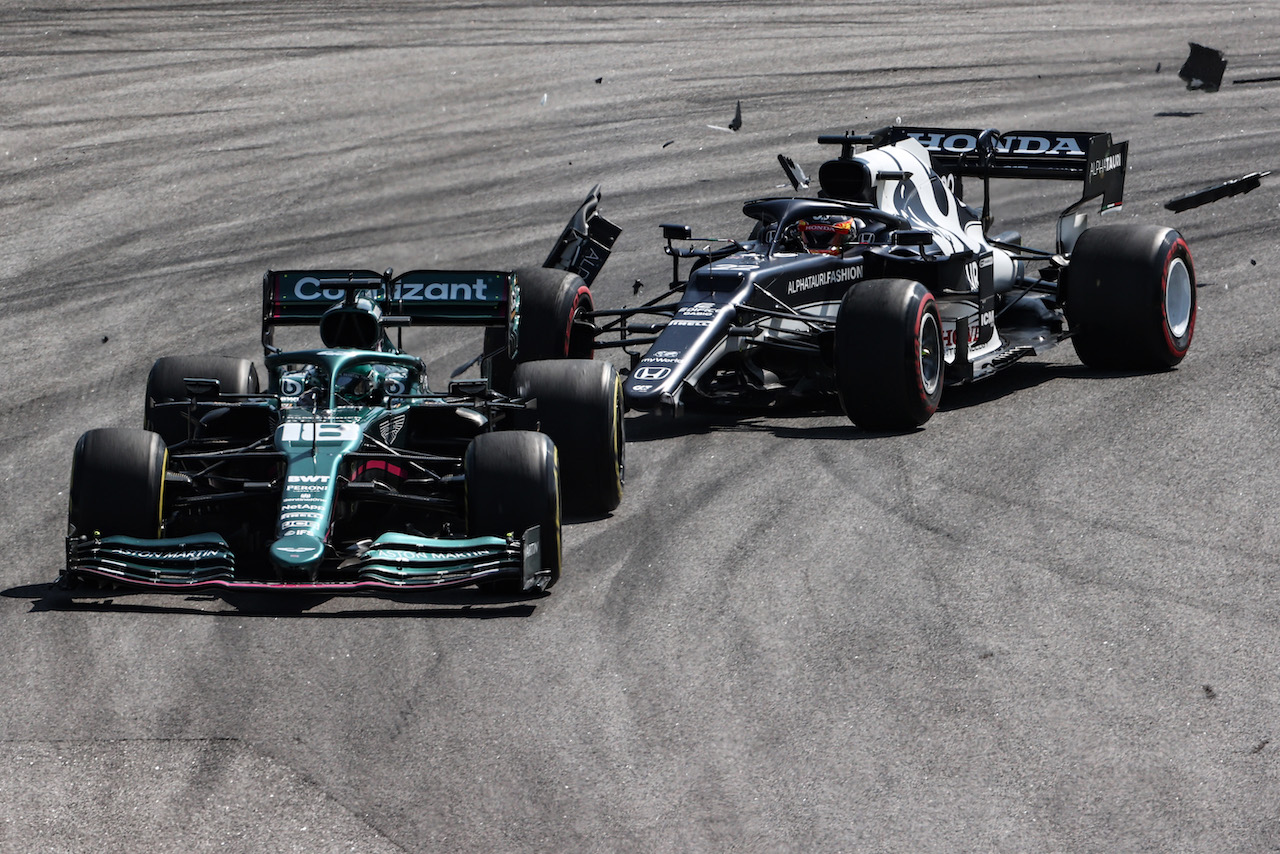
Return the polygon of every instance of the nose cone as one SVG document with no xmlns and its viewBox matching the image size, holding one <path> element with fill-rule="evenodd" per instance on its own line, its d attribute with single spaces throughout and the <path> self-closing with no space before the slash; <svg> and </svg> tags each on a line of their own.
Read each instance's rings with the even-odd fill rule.
<svg viewBox="0 0 1280 854">
<path fill-rule="evenodd" d="M 273 564 L 287 576 L 295 576 L 299 574 L 305 574 L 313 579 L 324 556 L 325 547 L 323 541 L 309 534 L 284 536 L 272 544 L 269 550 L 269 555 Z"/>
</svg>

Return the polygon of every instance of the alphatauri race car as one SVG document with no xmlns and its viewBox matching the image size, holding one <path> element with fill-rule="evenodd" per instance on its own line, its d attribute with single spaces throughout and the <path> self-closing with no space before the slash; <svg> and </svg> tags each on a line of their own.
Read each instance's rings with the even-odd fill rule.
<svg viewBox="0 0 1280 854">
<path fill-rule="evenodd" d="M 505 593 L 537 592 L 555 584 L 561 572 L 561 486 L 567 511 L 587 517 L 605 515 L 621 502 L 624 474 L 623 399 L 619 373 L 607 362 L 568 357 L 568 322 L 555 321 L 548 306 L 567 294 L 569 307 L 584 302 L 597 248 L 617 237 L 617 229 L 602 218 L 589 228 L 598 194 L 593 190 L 543 267 L 512 271 L 413 271 L 397 275 L 360 270 L 268 271 L 263 279 L 264 383 L 252 360 L 219 356 L 164 357 L 155 362 L 147 380 L 144 428 L 91 429 L 80 438 L 73 456 L 64 585 L 87 579 L 138 588 L 169 590 L 211 588 L 332 593 L 409 591 L 475 584 Z M 501 390 L 487 377 L 454 381 L 442 392 L 429 388 L 422 359 L 401 351 L 401 328 L 421 324 L 492 326 L 497 347 L 485 362 L 485 374 L 501 373 Z M 273 343 L 278 326 L 319 326 L 321 349 L 284 351 Z"/>
<path fill-rule="evenodd" d="M 839 146 L 841 154 L 820 166 L 817 197 L 764 198 L 742 207 L 753 226 L 747 239 L 702 238 L 703 248 L 690 248 L 695 235 L 686 225 L 661 226 L 673 267 L 670 289 L 640 306 L 587 313 L 597 347 L 623 347 L 632 355 L 624 392 L 627 405 L 634 410 L 675 412 L 691 402 L 761 404 L 834 392 L 851 421 L 867 430 L 913 430 L 934 415 L 944 386 L 971 383 L 1070 338 L 1081 361 L 1098 369 L 1161 370 L 1175 366 L 1188 352 L 1196 319 L 1196 280 L 1189 247 L 1175 229 L 1146 225 L 1087 226 L 1084 204 L 1100 197 L 1102 212 L 1121 205 L 1128 143 L 1114 143 L 1108 133 L 893 127 L 862 135 L 851 132 L 819 137 L 819 144 Z M 1054 249 L 1030 249 L 1015 230 L 991 235 L 990 181 L 1008 178 L 1080 181 L 1083 196 L 1060 214 Z M 963 200 L 964 179 L 981 180 L 983 204 L 976 209 Z M 793 160 L 778 155 L 797 193 L 810 182 Z"/>
</svg>

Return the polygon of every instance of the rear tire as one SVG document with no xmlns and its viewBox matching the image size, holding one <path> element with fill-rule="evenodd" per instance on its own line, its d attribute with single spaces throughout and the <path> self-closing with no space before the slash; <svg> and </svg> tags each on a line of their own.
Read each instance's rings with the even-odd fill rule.
<svg viewBox="0 0 1280 854">
<path fill-rule="evenodd" d="M 467 529 L 470 536 L 521 536 L 529 527 L 540 526 L 540 550 L 541 568 L 549 573 L 548 589 L 559 580 L 561 569 L 560 485 L 555 448 L 549 437 L 528 430 L 480 434 L 469 444 L 465 458 L 466 504 Z M 522 578 L 481 583 L 481 588 L 506 593 L 523 593 Z"/>
<path fill-rule="evenodd" d="M 1066 274 L 1065 311 L 1077 355 L 1086 366 L 1101 369 L 1138 370 L 1166 370 L 1178 364 L 1186 355 L 1194 333 L 1197 303 L 1195 274 L 1189 248 L 1177 230 L 1161 226 L 1118 225 L 1088 229 L 1078 237 Z"/>
<path fill-rule="evenodd" d="M 843 297 L 837 314 L 834 355 L 837 386 L 842 407 L 851 420 L 866 431 L 907 431 L 923 425 L 935 413 L 941 397 L 945 364 L 940 319 L 934 296 L 920 283 L 904 279 L 865 280 L 854 285 Z"/>
<path fill-rule="evenodd" d="M 580 516 L 600 516 L 615 510 L 622 499 L 625 477 L 624 405 L 621 379 L 612 364 L 590 360 L 573 359 L 532 362 L 518 365 L 511 380 L 515 396 L 537 399 L 537 408 L 516 421 L 531 428 L 535 419 L 538 430 L 552 438 L 558 450 L 566 511 Z"/>
<path fill-rule="evenodd" d="M 155 409 L 155 403 L 190 400 L 184 380 L 188 378 L 205 378 L 218 380 L 220 394 L 253 394 L 260 390 L 257 371 L 251 360 L 228 357 L 200 355 L 192 356 L 162 357 L 155 362 L 148 376 L 144 427 L 160 434 L 168 446 L 188 439 L 189 431 L 185 413 L 176 407 Z"/>
<path fill-rule="evenodd" d="M 518 299 L 517 353 L 514 360 L 505 353 L 507 330 L 498 328 L 485 329 L 484 352 L 500 351 L 489 362 L 486 373 L 495 389 L 506 390 L 515 364 L 546 359 L 591 359 L 594 351 L 594 337 L 588 332 L 575 328 L 574 324 L 581 314 L 594 309 L 593 299 L 587 284 L 576 274 L 552 268 L 522 268 L 515 271 Z"/>
<path fill-rule="evenodd" d="M 70 535 L 121 535 L 142 538 L 156 538 L 160 535 L 167 450 L 163 439 L 154 432 L 129 428 L 105 428 L 87 431 L 78 441 L 73 456 L 68 519 Z"/>
</svg>

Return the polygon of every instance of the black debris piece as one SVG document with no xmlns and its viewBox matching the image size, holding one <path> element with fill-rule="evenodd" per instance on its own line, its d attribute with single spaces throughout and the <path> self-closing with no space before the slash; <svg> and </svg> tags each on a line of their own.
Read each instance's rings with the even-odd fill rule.
<svg viewBox="0 0 1280 854">
<path fill-rule="evenodd" d="M 1270 175 L 1271 171 L 1259 171 L 1194 192 L 1177 197 L 1165 203 L 1165 208 L 1174 212 L 1179 212 L 1204 205 L 1221 199 L 1247 193 L 1259 187 L 1262 179 Z"/>
<path fill-rule="evenodd" d="M 663 143 L 662 148 L 665 148 L 673 144 L 674 144 L 675 140 L 671 139 Z"/>
<path fill-rule="evenodd" d="M 601 84 L 603 80 L 603 77 L 597 77 L 594 82 L 597 84 Z"/>
<path fill-rule="evenodd" d="M 1222 51 L 1191 42 L 1189 55 L 1179 72 L 1179 77 L 1187 82 L 1187 89 L 1192 90 L 1198 89 L 1207 92 L 1215 92 L 1219 90 L 1227 63 Z"/>
<path fill-rule="evenodd" d="M 1239 78 L 1231 80 L 1233 85 L 1242 84 L 1248 84 L 1270 82 L 1280 82 L 1280 76 L 1265 76 L 1267 77 L 1245 78 Z"/>
<path fill-rule="evenodd" d="M 1154 114 L 1155 117 L 1170 117 L 1187 118 L 1196 116 L 1202 114 L 1198 111 L 1162 111 Z"/>
<path fill-rule="evenodd" d="M 1156 73 L 1160 73 L 1162 67 L 1162 63 L 1158 62 L 1156 67 L 1155 69 Z"/>
<path fill-rule="evenodd" d="M 736 132 L 741 128 L 742 124 L 741 102 L 739 100 L 736 105 L 734 118 L 729 122 L 728 126 L 708 125 L 709 128 L 728 132 Z"/>
</svg>

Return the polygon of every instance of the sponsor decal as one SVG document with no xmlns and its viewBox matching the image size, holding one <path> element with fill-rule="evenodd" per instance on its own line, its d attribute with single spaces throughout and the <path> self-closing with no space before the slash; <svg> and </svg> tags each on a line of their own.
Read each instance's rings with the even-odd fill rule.
<svg viewBox="0 0 1280 854">
<path fill-rule="evenodd" d="M 678 314 L 682 316 L 698 316 L 707 317 L 714 316 L 716 311 L 715 304 L 706 302 L 680 308 Z"/>
<path fill-rule="evenodd" d="M 456 561 L 454 560 L 476 560 L 495 556 L 492 552 L 479 550 L 465 551 L 437 552 L 387 549 L 375 547 L 370 549 L 368 555 L 370 560 L 382 560 L 411 563 Z"/>
<path fill-rule="evenodd" d="M 1064 136 L 1047 137 L 1032 135 L 1006 135 L 993 147 L 997 154 L 1036 154 L 1083 157 L 1085 153 L 1074 137 Z M 947 134 L 936 132 L 913 131 L 908 134 L 921 143 L 926 149 L 956 154 L 975 151 L 978 139 L 973 135 L 963 133 Z"/>
<path fill-rule="evenodd" d="M 632 374 L 632 378 L 648 381 L 656 381 L 664 379 L 671 374 L 671 369 L 666 367 L 658 367 L 641 365 Z"/>
<path fill-rule="evenodd" d="M 293 519 L 299 519 L 314 520 L 323 518 L 323 514 L 319 512 L 309 511 L 291 511 L 280 513 L 280 520 Z"/>
<path fill-rule="evenodd" d="M 196 549 L 181 551 L 169 551 L 111 547 L 111 554 L 146 561 L 169 560 L 181 560 L 194 561 L 218 558 L 224 555 L 222 551 L 215 549 Z"/>
<path fill-rule="evenodd" d="M 391 288 L 390 299 L 398 301 L 413 302 L 449 301 L 456 302 L 481 301 L 493 302 L 502 300 L 504 295 L 489 290 L 493 283 L 478 276 L 473 282 L 407 282 L 397 283 Z M 333 288 L 323 288 L 318 278 L 309 276 L 301 278 L 293 285 L 293 298 L 302 301 L 322 301 L 334 302 L 344 300 L 345 290 Z"/>
<path fill-rule="evenodd" d="M 280 380 L 280 388 L 282 396 L 292 397 L 296 397 L 302 394 L 304 390 L 304 384 L 299 380 L 292 377 L 287 377 Z"/>
<path fill-rule="evenodd" d="M 633 392 L 641 393 L 650 391 L 654 386 L 647 384 L 643 384 L 641 385 L 633 385 L 632 388 Z"/>
<path fill-rule="evenodd" d="M 712 320 L 694 320 L 677 318 L 669 321 L 668 326 L 702 327 L 711 326 Z"/>
<path fill-rule="evenodd" d="M 983 329 L 994 324 L 995 310 L 988 310 L 980 313 L 978 324 L 968 326 L 968 341 L 970 345 L 977 343 L 981 337 Z M 956 345 L 957 332 L 954 326 L 943 330 L 943 344 L 946 349 L 953 349 Z"/>
<path fill-rule="evenodd" d="M 1121 166 L 1123 162 L 1123 155 L 1119 153 L 1114 153 L 1106 156 L 1097 161 L 1090 163 L 1089 179 L 1093 179 L 1098 177 Z"/>
<path fill-rule="evenodd" d="M 287 475 L 287 483 L 292 484 L 327 484 L 330 479 L 330 475 Z"/>
<path fill-rule="evenodd" d="M 965 278 L 970 289 L 976 291 L 979 287 L 979 274 L 978 265 L 973 262 L 965 264 Z"/>
<path fill-rule="evenodd" d="M 837 284 L 859 280 L 863 274 L 863 270 L 861 266 L 843 267 L 824 271 L 789 281 L 786 286 L 786 294 L 794 294 L 832 284 Z"/>
<path fill-rule="evenodd" d="M 315 552 L 315 549 L 310 547 L 298 547 L 278 546 L 277 551 L 283 552 L 289 554 L 303 554 Z"/>
</svg>

